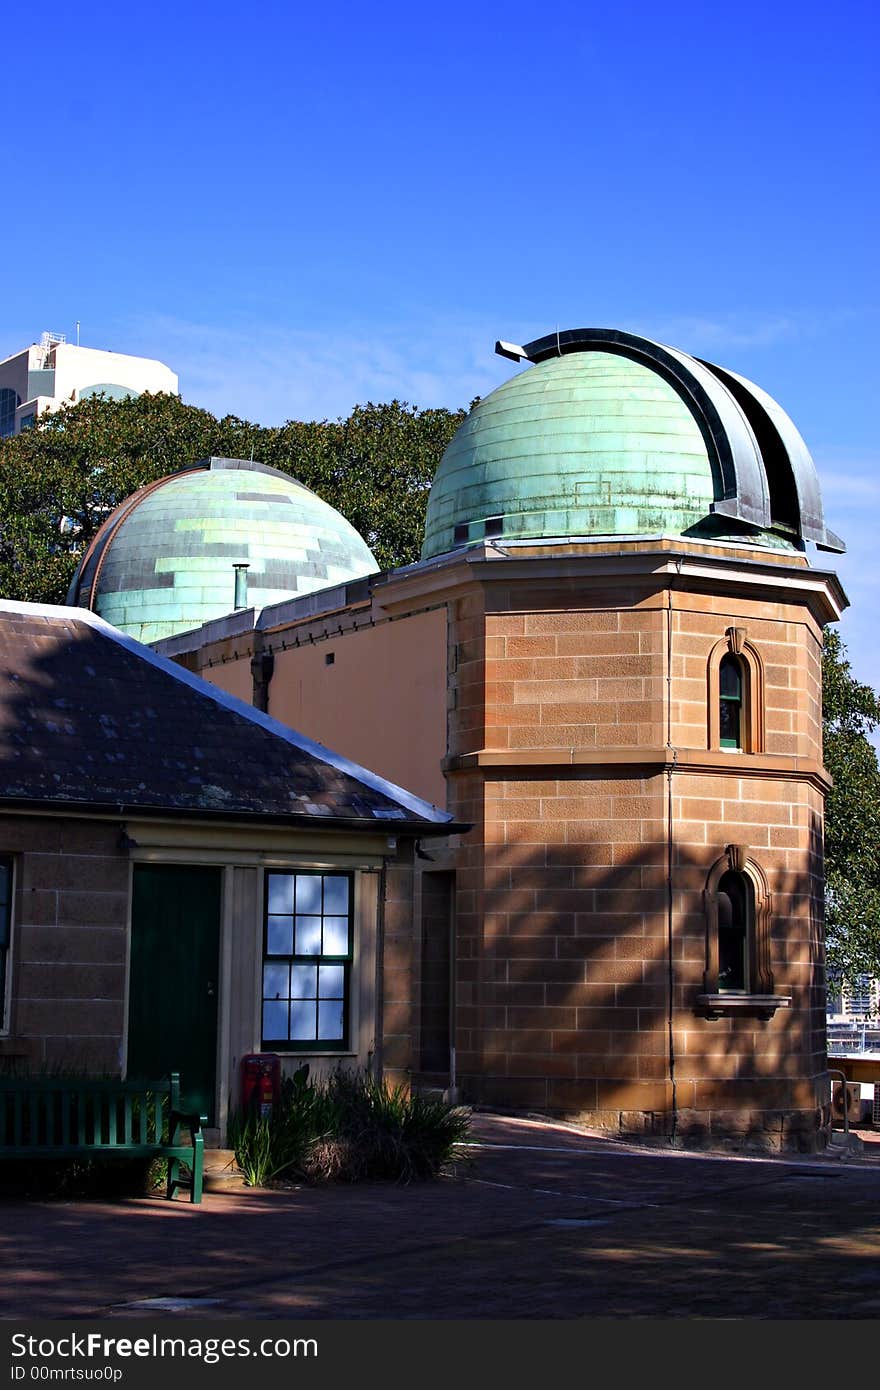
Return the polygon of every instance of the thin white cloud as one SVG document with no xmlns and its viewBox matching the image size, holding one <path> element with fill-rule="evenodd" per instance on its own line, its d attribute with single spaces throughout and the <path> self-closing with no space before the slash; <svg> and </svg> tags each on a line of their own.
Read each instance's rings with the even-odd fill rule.
<svg viewBox="0 0 880 1390">
<path fill-rule="evenodd" d="M 793 316 L 778 315 L 763 318 L 751 315 L 713 317 L 691 316 L 677 316 L 664 320 L 658 320 L 652 336 L 675 346 L 681 345 L 691 354 L 709 350 L 766 347 L 803 337 L 808 330 L 805 321 Z"/>
<path fill-rule="evenodd" d="M 850 467 L 845 469 L 823 466 L 820 454 L 816 460 L 822 486 L 823 495 L 826 499 L 826 510 L 831 506 L 839 511 L 848 509 L 852 505 L 860 506 L 867 502 L 880 504 L 880 478 L 876 475 L 880 466 L 880 457 L 873 460 L 866 455 L 863 466 L 864 471 Z M 857 515 L 864 515 L 858 510 Z"/>
<path fill-rule="evenodd" d="M 411 329 L 385 328 L 380 337 L 356 326 L 336 332 L 273 329 L 255 325 L 220 330 L 173 317 L 159 316 L 133 324 L 128 337 L 138 339 L 132 350 L 159 357 L 178 373 L 182 398 L 219 414 L 233 413 L 266 425 L 293 419 L 331 419 L 347 415 L 356 404 L 400 399 L 422 408 L 466 406 L 475 395 L 484 395 L 512 373 L 513 365 L 493 356 L 493 327 L 436 322 L 414 339 Z"/>
</svg>

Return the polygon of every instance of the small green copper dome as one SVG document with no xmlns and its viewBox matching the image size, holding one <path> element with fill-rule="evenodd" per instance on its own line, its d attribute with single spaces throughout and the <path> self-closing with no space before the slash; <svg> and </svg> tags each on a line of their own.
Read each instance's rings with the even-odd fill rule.
<svg viewBox="0 0 880 1390">
<path fill-rule="evenodd" d="M 835 550 L 843 546 L 825 527 L 813 462 L 793 424 L 771 398 L 743 378 L 683 353 L 616 330 L 591 329 L 555 334 L 519 349 L 499 344 L 504 355 L 524 357 L 535 363 L 481 400 L 459 428 L 441 460 L 428 501 L 422 560 L 489 539 L 509 542 L 544 539 L 693 535 L 734 539 L 770 548 L 802 548 L 804 537 Z"/>
<path fill-rule="evenodd" d="M 68 594 L 68 604 L 89 608 L 127 634 L 147 643 L 190 629 L 233 611 L 235 603 L 235 565 L 248 565 L 244 606 L 258 608 L 377 572 L 378 566 L 366 543 L 340 514 L 306 487 L 278 471 L 249 461 L 212 459 L 151 484 L 126 499 L 105 522 L 81 561 Z"/>
</svg>

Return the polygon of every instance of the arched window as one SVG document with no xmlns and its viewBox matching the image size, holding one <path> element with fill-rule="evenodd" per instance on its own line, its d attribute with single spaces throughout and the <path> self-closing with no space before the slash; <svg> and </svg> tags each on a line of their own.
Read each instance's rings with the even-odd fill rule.
<svg viewBox="0 0 880 1390">
<path fill-rule="evenodd" d="M 718 967 L 717 986 L 719 992 L 746 992 L 750 979 L 750 946 L 751 925 L 754 920 L 754 891 L 751 882 L 745 874 L 729 870 L 722 877 L 717 888 L 718 912 L 717 928 L 718 938 Z"/>
<path fill-rule="evenodd" d="M 729 627 L 723 639 L 715 644 L 709 656 L 707 676 L 708 746 L 710 750 L 738 750 L 745 753 L 759 753 L 764 751 L 764 676 L 762 660 L 757 650 L 747 639 L 745 629 Z"/>
<path fill-rule="evenodd" d="M 770 1018 L 776 1008 L 789 1006 L 790 997 L 775 993 L 771 961 L 771 897 L 763 870 L 749 855 L 745 845 L 729 845 L 710 871 L 704 892 L 706 923 L 706 962 L 703 990 L 697 997 L 697 1008 L 713 1018 L 732 1012 L 744 1012 Z"/>
<path fill-rule="evenodd" d="M 743 704 L 744 688 L 743 673 L 740 659 L 729 653 L 722 658 L 719 669 L 719 713 L 720 747 L 725 748 L 743 748 L 744 714 Z"/>
</svg>

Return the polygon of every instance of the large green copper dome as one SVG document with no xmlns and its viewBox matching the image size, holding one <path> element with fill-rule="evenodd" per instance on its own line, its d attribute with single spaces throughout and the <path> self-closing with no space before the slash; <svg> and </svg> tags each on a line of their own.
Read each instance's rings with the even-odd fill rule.
<svg viewBox="0 0 880 1390">
<path fill-rule="evenodd" d="M 743 378 L 670 348 L 615 330 L 575 330 L 536 341 L 521 349 L 499 348 L 534 363 L 481 401 L 462 424 L 444 454 L 429 497 L 423 560 L 487 539 L 500 541 L 697 534 L 709 538 L 729 537 L 763 546 L 801 547 L 806 537 L 830 548 L 843 548 L 824 526 L 815 471 L 806 447 L 791 421 L 771 398 Z"/>
<path fill-rule="evenodd" d="M 340 514 L 306 487 L 277 470 L 248 461 L 212 458 L 138 490 L 108 517 L 83 558 L 68 592 L 68 604 L 89 608 L 127 634 L 147 643 L 190 629 L 229 613 L 236 605 L 234 565 L 247 565 L 245 593 L 238 595 L 246 607 L 258 608 L 376 572 L 379 567 L 365 542 Z"/>
</svg>

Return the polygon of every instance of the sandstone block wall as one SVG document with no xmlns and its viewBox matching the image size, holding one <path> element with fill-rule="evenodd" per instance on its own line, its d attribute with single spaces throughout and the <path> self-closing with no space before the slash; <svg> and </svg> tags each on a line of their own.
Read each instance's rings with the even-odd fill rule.
<svg viewBox="0 0 880 1390">
<path fill-rule="evenodd" d="M 452 810 L 476 824 L 459 851 L 458 898 L 459 975 L 457 1036 L 461 1080 L 475 1099 L 561 1111 L 613 1129 L 711 1140 L 750 1139 L 769 1147 L 812 1143 L 825 1117 L 824 992 L 821 909 L 821 759 L 820 626 L 803 603 L 762 600 L 743 592 L 708 593 L 642 583 L 638 585 L 485 589 L 450 604 L 456 685 L 450 708 Z M 766 873 L 773 898 L 771 949 L 775 988 L 791 1001 L 768 1017 L 708 1016 L 697 1005 L 706 966 L 707 920 L 702 896 L 709 871 L 731 842 L 744 846 Z M 763 744 L 760 754 L 709 748 L 708 670 L 711 652 L 733 626 L 743 630 L 762 660 Z"/>
<path fill-rule="evenodd" d="M 128 856 L 117 847 L 118 825 L 70 819 L 4 816 L 0 821 L 0 852 L 15 856 L 10 1002 L 7 1034 L 0 1039 L 0 1058 L 50 1070 L 58 1067 L 120 1074 L 123 1033 L 129 885 Z"/>
</svg>

